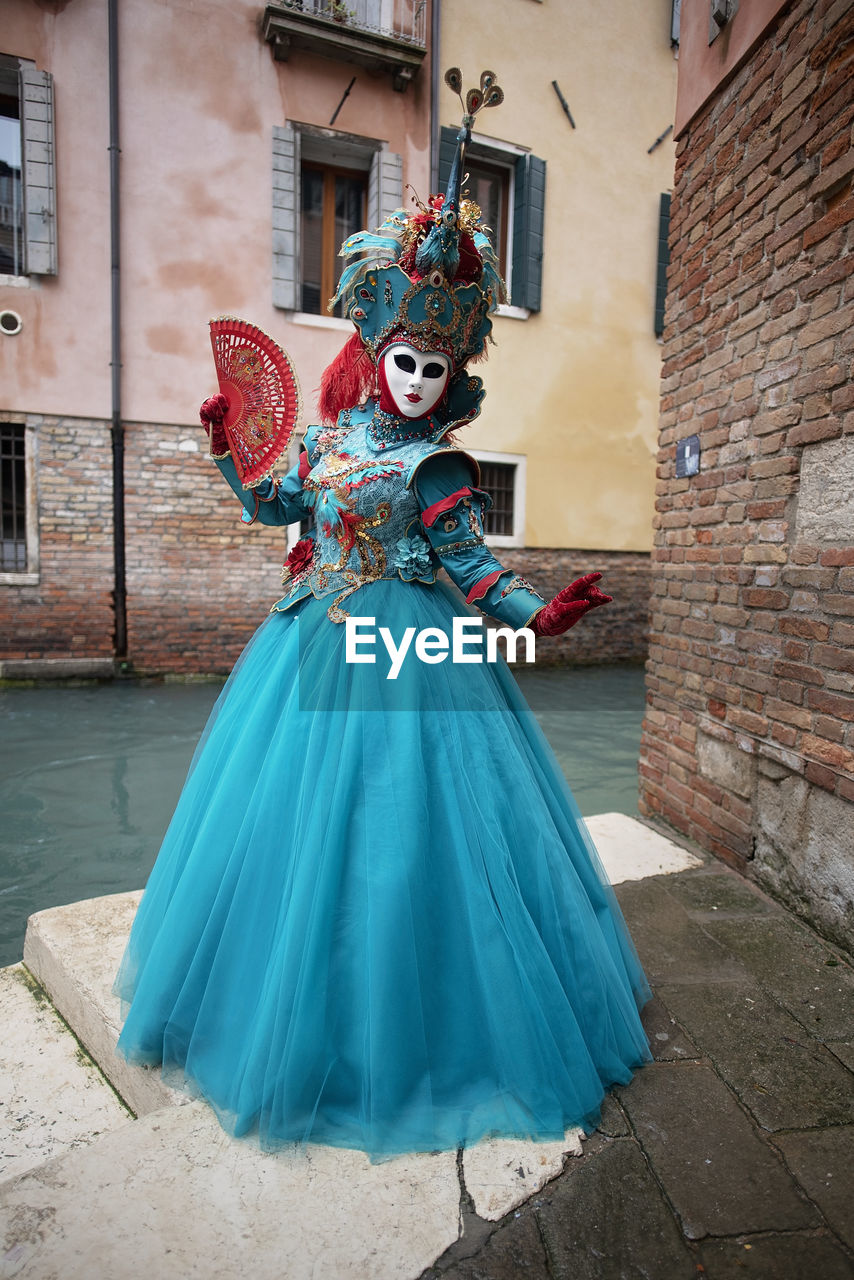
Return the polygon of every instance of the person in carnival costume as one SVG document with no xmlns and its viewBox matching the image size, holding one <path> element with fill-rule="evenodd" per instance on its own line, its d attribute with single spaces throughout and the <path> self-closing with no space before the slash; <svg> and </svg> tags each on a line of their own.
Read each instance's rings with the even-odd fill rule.
<svg viewBox="0 0 854 1280">
<path fill-rule="evenodd" d="M 230 1133 L 256 1132 L 262 1146 L 305 1141 L 360 1149 L 373 1156 L 457 1148 L 494 1135 L 556 1140 L 573 1125 L 595 1126 L 605 1091 L 650 1057 L 638 1012 L 650 993 L 619 909 L 557 762 L 504 661 L 462 664 L 406 658 L 393 681 L 382 663 L 347 661 L 347 618 L 368 616 L 400 638 L 407 628 L 449 637 L 455 617 L 481 612 L 541 636 L 559 635 L 607 598 L 588 574 L 548 602 L 494 558 L 483 537 L 489 496 L 478 487 L 478 464 L 447 439 L 481 410 L 482 384 L 465 366 L 485 352 L 492 309 L 507 296 L 476 206 L 461 197 L 464 151 L 476 111 L 503 97 L 492 73 L 483 73 L 480 91 L 470 90 L 447 193 L 347 240 L 338 294 L 356 332 L 323 377 L 319 405 L 324 424 L 307 429 L 298 466 L 280 480 L 242 488 L 220 423 L 228 403 L 216 396 L 201 408 L 216 463 L 244 506 L 243 520 L 279 525 L 312 519 L 314 532 L 295 546 L 285 566 L 286 591 L 244 651 L 213 710 L 138 911 L 115 989 L 130 1006 L 117 1048 L 131 1061 L 154 1065 L 209 1101 Z M 469 605 L 437 574 L 443 567 Z"/>
</svg>

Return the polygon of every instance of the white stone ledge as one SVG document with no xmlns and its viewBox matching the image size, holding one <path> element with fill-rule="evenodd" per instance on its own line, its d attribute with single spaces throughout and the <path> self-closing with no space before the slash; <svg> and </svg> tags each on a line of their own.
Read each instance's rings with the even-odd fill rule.
<svg viewBox="0 0 854 1280">
<path fill-rule="evenodd" d="M 142 891 L 136 891 L 45 910 L 29 918 L 24 947 L 24 963 L 130 1109 L 137 1115 L 186 1102 L 188 1098 L 165 1085 L 157 1071 L 129 1064 L 114 1052 L 122 1022 L 120 1001 L 111 990 Z"/>
<path fill-rule="evenodd" d="M 0 1184 L 17 1177 L 29 1170 L 92 1141 L 128 1122 L 131 1118 L 92 1060 L 87 1057 L 44 993 L 36 985 L 22 964 L 0 970 L 0 1078 L 3 1084 L 0 1099 Z"/>
</svg>

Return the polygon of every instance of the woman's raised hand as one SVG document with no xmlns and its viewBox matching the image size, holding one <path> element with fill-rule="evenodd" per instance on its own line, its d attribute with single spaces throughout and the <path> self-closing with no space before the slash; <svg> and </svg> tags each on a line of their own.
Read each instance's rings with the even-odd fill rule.
<svg viewBox="0 0 854 1280">
<path fill-rule="evenodd" d="M 229 446 L 223 425 L 223 418 L 229 407 L 229 400 L 224 394 L 218 393 L 203 402 L 199 410 L 200 420 L 206 432 L 210 438 L 210 447 L 211 455 L 215 457 L 221 456 L 229 452 Z"/>
<path fill-rule="evenodd" d="M 551 602 L 538 611 L 531 623 L 531 628 L 536 635 L 547 636 L 560 635 L 572 627 L 587 611 L 612 601 L 612 597 L 606 595 L 595 585 L 603 576 L 598 572 L 584 575 L 558 593 Z"/>
</svg>

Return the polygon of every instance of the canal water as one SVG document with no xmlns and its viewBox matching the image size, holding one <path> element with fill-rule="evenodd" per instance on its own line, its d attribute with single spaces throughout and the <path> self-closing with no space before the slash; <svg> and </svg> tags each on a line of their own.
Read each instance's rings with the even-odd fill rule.
<svg viewBox="0 0 854 1280">
<path fill-rule="evenodd" d="M 221 686 L 217 683 L 118 683 L 101 686 L 10 689 L 0 692 L 3 731 L 0 744 L 0 966 L 20 960 L 27 916 L 46 907 L 143 886 L 176 802 L 197 740 Z M 584 815 L 610 811 L 637 812 L 637 761 L 644 704 L 643 669 L 638 667 L 519 670 L 517 679 L 554 749 Z"/>
</svg>

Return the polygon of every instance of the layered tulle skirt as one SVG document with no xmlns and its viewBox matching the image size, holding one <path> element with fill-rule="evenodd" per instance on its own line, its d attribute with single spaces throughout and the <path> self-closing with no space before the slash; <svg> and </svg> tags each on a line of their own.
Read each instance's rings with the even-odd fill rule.
<svg viewBox="0 0 854 1280">
<path fill-rule="evenodd" d="M 229 1132 L 257 1132 L 263 1146 L 303 1140 L 362 1149 L 374 1156 L 465 1146 L 488 1134 L 555 1139 L 570 1125 L 594 1126 L 605 1090 L 650 1056 L 637 1011 L 650 994 L 612 892 L 559 767 L 505 663 L 424 663 L 410 650 L 395 681 L 378 637 L 375 664 L 347 662 L 345 626 L 328 621 L 325 602 L 311 599 L 264 622 L 238 662 L 210 717 L 137 916 L 115 989 L 130 1005 L 118 1049 L 133 1062 L 162 1065 L 165 1076 L 207 1099 Z M 350 597 L 350 613 L 373 616 L 399 640 L 405 627 L 450 629 L 460 601 L 443 586 L 378 582 Z"/>
</svg>

